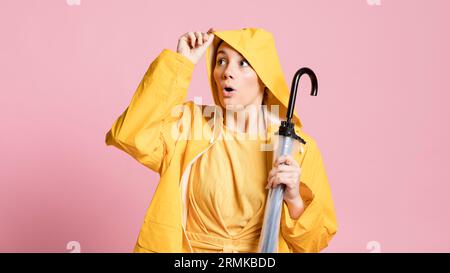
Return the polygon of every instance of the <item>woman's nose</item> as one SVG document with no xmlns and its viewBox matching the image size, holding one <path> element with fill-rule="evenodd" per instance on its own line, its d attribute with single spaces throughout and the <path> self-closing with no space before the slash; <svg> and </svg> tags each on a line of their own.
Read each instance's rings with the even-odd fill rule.
<svg viewBox="0 0 450 273">
<path fill-rule="evenodd" d="M 223 75 L 223 76 L 225 79 L 228 78 L 232 78 L 234 77 L 234 73 L 233 69 L 229 64 L 225 69 Z"/>
</svg>

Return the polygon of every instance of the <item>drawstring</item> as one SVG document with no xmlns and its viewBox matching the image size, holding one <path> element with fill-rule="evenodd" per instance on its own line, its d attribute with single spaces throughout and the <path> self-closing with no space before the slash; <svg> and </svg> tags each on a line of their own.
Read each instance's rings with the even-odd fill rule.
<svg viewBox="0 0 450 273">
<path fill-rule="evenodd" d="M 214 109 L 214 119 L 213 132 L 210 140 L 210 144 L 213 143 L 214 137 L 215 137 L 216 123 L 216 119 L 217 115 L 216 114 L 217 106 L 215 106 Z"/>
<path fill-rule="evenodd" d="M 267 127 L 266 114 L 264 106 L 266 105 L 262 104 L 261 106 L 263 114 L 264 126 L 264 130 L 266 133 L 267 136 L 267 129 L 268 129 Z"/>
</svg>

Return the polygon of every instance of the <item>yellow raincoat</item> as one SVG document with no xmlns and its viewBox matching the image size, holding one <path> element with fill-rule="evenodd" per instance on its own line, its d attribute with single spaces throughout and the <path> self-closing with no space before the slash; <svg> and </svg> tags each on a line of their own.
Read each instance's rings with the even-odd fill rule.
<svg viewBox="0 0 450 273">
<path fill-rule="evenodd" d="M 185 101 L 194 66 L 190 60 L 174 51 L 164 49 L 151 64 L 139 85 L 127 109 L 120 115 L 106 135 L 106 144 L 114 146 L 124 151 L 147 167 L 160 174 L 160 180 L 148 209 L 133 252 L 192 252 L 192 247 L 186 233 L 187 201 L 187 192 L 188 180 L 192 164 L 216 142 L 222 131 L 216 128 L 223 124 L 223 118 L 219 111 L 220 105 L 214 80 L 212 74 L 215 63 L 215 50 L 220 40 L 223 40 L 244 56 L 268 89 L 264 102 L 268 107 L 279 104 L 279 111 L 275 115 L 268 110 L 267 143 L 271 142 L 271 137 L 278 129 L 281 119 L 285 119 L 289 96 L 289 91 L 279 61 L 273 37 L 270 32 L 257 28 L 246 28 L 239 30 L 213 32 L 216 37 L 206 53 L 207 71 L 215 105 L 198 105 L 191 101 Z M 327 246 L 337 229 L 337 225 L 331 193 L 320 152 L 314 140 L 301 130 L 302 125 L 296 112 L 294 118 L 296 132 L 306 141 L 303 152 L 293 155 L 301 167 L 300 192 L 306 207 L 300 218 L 294 220 L 290 217 L 286 202 L 283 207 L 279 240 L 279 252 L 318 252 Z M 272 153 L 267 151 L 267 168 L 271 169 Z"/>
</svg>

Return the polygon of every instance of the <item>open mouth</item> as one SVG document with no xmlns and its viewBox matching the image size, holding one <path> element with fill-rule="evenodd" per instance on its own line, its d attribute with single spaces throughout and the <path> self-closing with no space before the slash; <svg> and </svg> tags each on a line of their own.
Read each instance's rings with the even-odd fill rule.
<svg viewBox="0 0 450 273">
<path fill-rule="evenodd" d="M 230 87 L 225 87 L 222 92 L 223 92 L 223 97 L 226 98 L 230 98 L 232 97 L 236 94 L 236 90 Z"/>
</svg>

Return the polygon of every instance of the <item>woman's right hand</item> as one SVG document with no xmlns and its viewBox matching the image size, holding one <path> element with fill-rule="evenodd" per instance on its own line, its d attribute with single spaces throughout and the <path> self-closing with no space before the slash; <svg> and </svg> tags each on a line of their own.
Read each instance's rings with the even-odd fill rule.
<svg viewBox="0 0 450 273">
<path fill-rule="evenodd" d="M 195 64 L 200 60 L 206 51 L 207 47 L 212 43 L 214 36 L 213 31 L 215 30 L 211 27 L 206 33 L 198 32 L 188 32 L 181 36 L 178 41 L 177 50 L 178 53 L 186 57 L 190 60 Z"/>
</svg>

